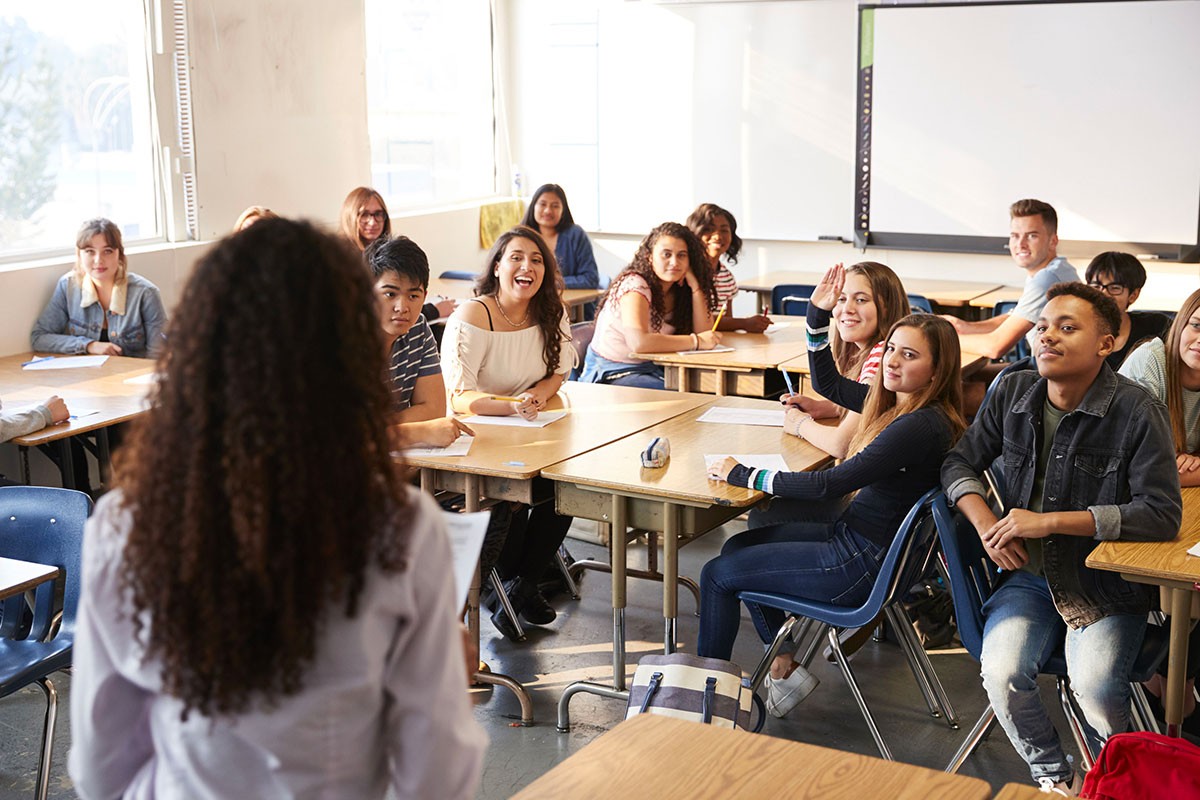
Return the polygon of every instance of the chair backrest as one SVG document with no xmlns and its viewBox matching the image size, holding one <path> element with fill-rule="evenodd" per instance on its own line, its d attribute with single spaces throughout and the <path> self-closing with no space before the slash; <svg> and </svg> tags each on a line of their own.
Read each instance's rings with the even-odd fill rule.
<svg viewBox="0 0 1200 800">
<path fill-rule="evenodd" d="M 1014 361 L 1029 357 L 1031 353 L 1030 347 L 1027 339 L 1023 335 L 1017 342 L 1008 356 L 1008 360 Z M 995 303 L 993 310 L 993 315 L 997 316 L 1011 313 L 1017 306 L 1017 301 L 1008 300 Z"/>
<path fill-rule="evenodd" d="M 72 634 L 79 596 L 81 561 L 84 525 L 93 508 L 91 499 L 84 493 L 66 489 L 30 486 L 0 487 L 0 556 L 55 566 L 61 570 L 60 580 L 64 581 L 63 615 L 59 634 Z M 53 612 L 54 586 L 46 582 L 38 588 L 35 599 L 34 620 L 28 639 L 43 639 L 49 631 Z M 13 620 L 5 620 L 6 629 Z"/>
<path fill-rule="evenodd" d="M 1034 369 L 1035 365 L 1032 357 L 1028 355 L 1011 363 L 999 372 L 989 385 L 986 391 L 977 414 L 987 408 L 989 402 L 990 402 L 995 391 L 1002 379 L 1011 373 L 1021 370 L 1028 369 Z"/>
<path fill-rule="evenodd" d="M 875 605 L 879 609 L 908 592 L 911 586 L 918 581 L 935 539 L 935 528 L 931 513 L 931 503 L 942 494 L 941 487 L 927 491 L 909 510 L 901 524 L 880 567 L 880 571 L 868 600 L 864 605 Z"/>
<path fill-rule="evenodd" d="M 911 293 L 907 295 L 910 307 L 913 313 L 933 313 L 932 305 L 928 299 L 923 295 Z"/>
<path fill-rule="evenodd" d="M 961 513 L 951 511 L 943 494 L 932 502 L 932 512 L 949 580 L 959 638 L 969 653 L 978 661 L 982 650 L 983 620 L 982 606 L 992 591 L 997 570 L 984 551 L 982 543 L 973 526 Z"/>
<path fill-rule="evenodd" d="M 590 321 L 572 323 L 571 328 L 572 343 L 577 355 L 576 366 L 570 371 L 569 380 L 577 379 L 583 368 L 588 347 L 593 338 L 595 331 L 595 321 Z"/>
<path fill-rule="evenodd" d="M 476 272 L 467 270 L 444 270 L 439 276 L 440 279 L 453 280 L 474 280 L 476 276 Z"/>
<path fill-rule="evenodd" d="M 806 315 L 809 298 L 815 289 L 815 285 L 799 284 L 780 284 L 772 288 L 771 303 L 771 314 L 801 316 Z"/>
</svg>

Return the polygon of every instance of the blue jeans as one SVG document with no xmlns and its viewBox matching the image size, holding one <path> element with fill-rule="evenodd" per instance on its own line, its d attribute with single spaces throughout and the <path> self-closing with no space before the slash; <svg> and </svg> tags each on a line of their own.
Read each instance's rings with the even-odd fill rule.
<svg viewBox="0 0 1200 800">
<path fill-rule="evenodd" d="M 885 550 L 846 527 L 842 522 L 799 522 L 750 530 L 732 537 L 723 546 L 721 555 L 709 561 L 701 572 L 701 616 L 697 652 L 702 656 L 730 659 L 740 623 L 738 592 L 751 590 L 776 593 L 852 607 L 861 604 L 871 592 Z M 751 607 L 751 618 L 761 639 L 769 644 L 785 619 L 784 613 L 776 609 Z"/>
<path fill-rule="evenodd" d="M 589 347 L 586 354 L 583 369 L 579 377 L 580 382 L 588 382 L 630 386 L 641 388 L 661 389 L 665 387 L 664 371 L 662 367 L 649 362 L 628 363 L 612 361 L 598 355 Z"/>
<path fill-rule="evenodd" d="M 1066 630 L 1065 652 L 1072 693 L 1084 715 L 1083 727 L 1089 748 L 1096 755 L 1109 736 L 1129 729 L 1130 695 L 1130 673 L 1145 633 L 1146 621 L 1144 615 L 1124 614 L 1112 615 L 1079 629 L 1067 629 L 1052 601 L 1046 579 L 1021 570 L 1009 576 L 982 606 L 985 618 L 981 662 L 983 684 L 997 717 L 1017 752 L 1028 762 L 1034 781 L 1046 777 L 1061 782 L 1072 774 L 1058 735 L 1043 705 L 1036 681 L 1040 669 L 1057 649 Z"/>
<path fill-rule="evenodd" d="M 750 511 L 748 515 L 747 528 L 752 529 L 798 522 L 821 522 L 832 523 L 837 521 L 845 510 L 848 504 L 847 497 L 841 497 L 823 500 L 804 500 L 773 496 L 765 503 L 761 504 Z"/>
</svg>

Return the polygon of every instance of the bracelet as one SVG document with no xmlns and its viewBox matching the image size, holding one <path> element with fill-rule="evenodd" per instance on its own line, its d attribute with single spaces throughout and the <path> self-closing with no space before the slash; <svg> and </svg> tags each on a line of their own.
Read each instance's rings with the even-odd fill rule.
<svg viewBox="0 0 1200 800">
<path fill-rule="evenodd" d="M 699 344 L 698 335 L 694 332 L 690 334 L 692 341 L 692 350 L 700 350 Z"/>
</svg>

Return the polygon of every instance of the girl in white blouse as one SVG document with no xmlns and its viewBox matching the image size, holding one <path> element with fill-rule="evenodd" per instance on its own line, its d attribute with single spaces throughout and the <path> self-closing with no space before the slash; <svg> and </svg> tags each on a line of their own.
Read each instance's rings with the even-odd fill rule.
<svg viewBox="0 0 1200 800">
<path fill-rule="evenodd" d="M 534 420 L 562 385 L 576 358 L 561 295 L 563 283 L 552 251 L 537 231 L 519 226 L 498 237 L 476 282 L 476 297 L 460 306 L 448 321 L 442 343 L 441 359 L 452 409 L 459 413 L 499 416 L 516 414 Z M 530 508 L 522 507 L 515 512 L 498 566 L 507 592 L 523 622 L 542 626 L 555 620 L 555 611 L 537 589 L 538 579 L 551 563 L 572 521 L 554 512 L 552 491 L 546 500 Z M 493 622 L 509 638 L 516 639 L 516 632 L 503 609 L 494 609 Z M 536 492 L 547 487 L 535 485 Z"/>
</svg>

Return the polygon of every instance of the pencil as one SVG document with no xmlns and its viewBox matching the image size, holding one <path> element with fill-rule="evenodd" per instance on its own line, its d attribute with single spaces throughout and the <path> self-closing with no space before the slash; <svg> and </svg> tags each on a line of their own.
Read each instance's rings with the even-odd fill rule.
<svg viewBox="0 0 1200 800">
<path fill-rule="evenodd" d="M 505 402 L 512 402 L 519 403 L 523 402 L 523 398 L 503 396 L 490 395 L 488 399 L 500 401 Z"/>
<path fill-rule="evenodd" d="M 727 307 L 727 306 L 721 309 L 717 317 L 714 322 L 711 332 L 715 332 L 718 326 Z"/>
</svg>

